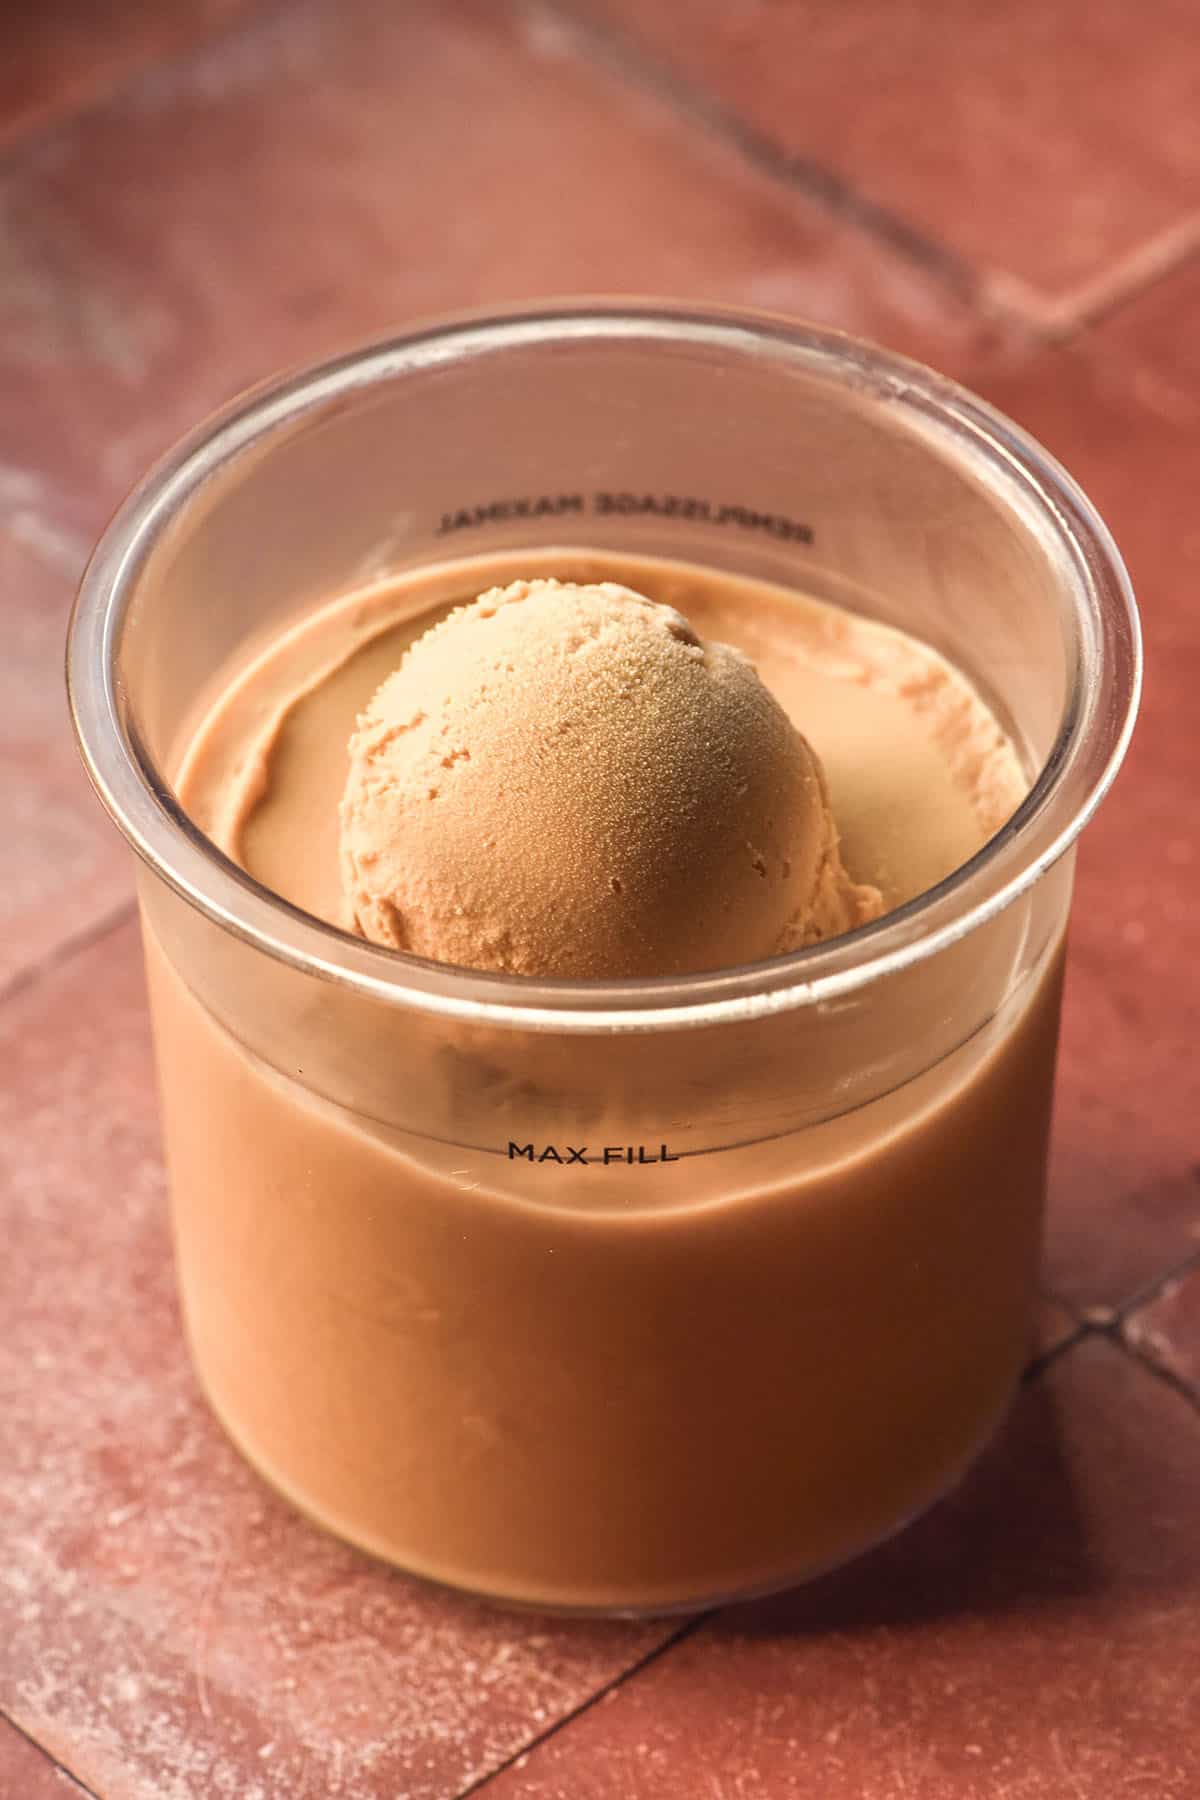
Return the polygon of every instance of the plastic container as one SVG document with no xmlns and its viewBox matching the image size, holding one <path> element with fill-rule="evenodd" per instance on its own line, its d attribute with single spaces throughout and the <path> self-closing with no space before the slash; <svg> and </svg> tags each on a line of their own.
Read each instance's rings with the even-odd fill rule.
<svg viewBox="0 0 1200 1800">
<path fill-rule="evenodd" d="M 511 1602 L 614 1613 L 682 1609 L 789 1584 L 852 1555 L 898 1526 L 954 1482 L 1005 1411 L 1026 1353 L 1042 1211 L 1061 967 L 1076 838 L 1112 779 L 1129 738 L 1140 679 L 1137 622 L 1125 573 L 1102 522 L 1065 473 L 1009 422 L 935 374 L 845 338 L 764 317 L 611 306 L 449 322 L 257 390 L 188 440 L 134 495 L 109 529 L 86 576 L 70 634 L 69 685 L 82 752 L 102 799 L 137 852 L 183 1305 L 196 1366 L 217 1413 L 253 1464 L 300 1509 L 354 1543 L 418 1574 Z M 773 578 L 915 632 L 972 675 L 1038 774 L 1020 811 L 973 860 L 920 899 L 842 940 L 751 967 L 663 982 L 567 985 L 472 974 L 372 947 L 283 903 L 221 855 L 178 808 L 170 777 L 181 734 L 229 662 L 335 592 L 448 556 L 551 543 L 641 550 Z"/>
</svg>

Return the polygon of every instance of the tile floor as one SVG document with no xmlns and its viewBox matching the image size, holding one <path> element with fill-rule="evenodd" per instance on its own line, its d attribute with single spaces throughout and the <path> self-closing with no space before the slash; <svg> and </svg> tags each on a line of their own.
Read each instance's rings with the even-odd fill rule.
<svg viewBox="0 0 1200 1800">
<path fill-rule="evenodd" d="M 416 1800 L 693 1796 L 843 1800 L 1188 1800 L 1200 1790 L 1200 1160 L 1198 842 L 1200 641 L 1200 148 L 1194 100 L 1200 55 L 1189 0 L 1019 0 L 1011 7 L 760 0 L 633 6 L 629 0 L 341 0 L 53 0 L 0 18 L 0 1069 L 0 1198 L 8 1251 L 0 1266 L 0 1798 Z M 127 483 L 179 432 L 257 375 L 438 309 L 600 289 L 764 304 L 874 336 L 964 377 L 1042 437 L 1089 487 L 1126 551 L 1144 610 L 1149 670 L 1142 724 L 1125 776 L 1084 841 L 1067 993 L 1040 1353 L 1006 1433 L 955 1497 L 881 1552 L 794 1596 L 682 1626 L 584 1625 L 506 1616 L 381 1572 L 300 1524 L 241 1467 L 199 1401 L 178 1336 L 129 867 L 73 764 L 58 673 L 66 611 L 87 547 Z"/>
</svg>

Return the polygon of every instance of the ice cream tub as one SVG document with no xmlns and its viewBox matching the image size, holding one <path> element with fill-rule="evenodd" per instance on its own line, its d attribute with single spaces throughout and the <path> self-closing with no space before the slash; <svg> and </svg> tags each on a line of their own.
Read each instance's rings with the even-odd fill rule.
<svg viewBox="0 0 1200 1800">
<path fill-rule="evenodd" d="M 318 1523 L 408 1572 L 506 1602 L 584 1612 L 666 1612 L 786 1586 L 842 1561 L 900 1526 L 951 1486 L 997 1426 L 1027 1357 L 1043 1210 L 1060 989 L 1076 840 L 1119 768 L 1136 712 L 1141 652 L 1130 586 L 1106 528 L 1069 476 L 1013 424 L 933 372 L 846 337 L 759 315 L 597 304 L 432 325 L 259 389 L 203 427 L 147 478 L 111 524 L 87 571 L 71 627 L 68 678 L 77 737 L 98 793 L 136 852 L 183 1315 L 198 1376 L 226 1430 L 273 1487 Z M 251 668 L 327 601 L 395 580 L 432 593 L 446 570 L 583 571 L 616 557 L 651 571 L 688 565 L 744 599 L 750 641 L 758 589 L 797 593 L 930 647 L 970 681 L 1026 770 L 1020 799 L 983 843 L 930 886 L 842 935 L 732 966 L 609 981 L 466 969 L 367 940 L 254 875 L 189 799 L 184 746 L 232 667 Z M 501 883 L 516 851 L 490 834 L 479 865 Z M 903 833 L 938 831 L 934 793 Z"/>
</svg>

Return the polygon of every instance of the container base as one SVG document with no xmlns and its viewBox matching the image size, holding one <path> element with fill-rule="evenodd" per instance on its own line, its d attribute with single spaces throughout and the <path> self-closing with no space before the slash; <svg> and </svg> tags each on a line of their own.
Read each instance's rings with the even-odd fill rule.
<svg viewBox="0 0 1200 1800">
<path fill-rule="evenodd" d="M 827 1557 L 794 1566 L 785 1573 L 737 1586 L 702 1590 L 694 1597 L 622 1602 L 562 1600 L 470 1584 L 412 1560 L 401 1560 L 371 1540 L 316 1510 L 258 1454 L 251 1450 L 217 1403 L 197 1369 L 197 1377 L 210 1408 L 237 1451 L 265 1484 L 311 1527 L 387 1569 L 439 1590 L 510 1611 L 557 1618 L 638 1621 L 696 1616 L 726 1606 L 768 1598 L 819 1579 L 898 1536 L 956 1488 L 1001 1429 L 1018 1390 L 1015 1385 L 964 1454 L 938 1476 L 900 1516 L 875 1533 Z"/>
</svg>

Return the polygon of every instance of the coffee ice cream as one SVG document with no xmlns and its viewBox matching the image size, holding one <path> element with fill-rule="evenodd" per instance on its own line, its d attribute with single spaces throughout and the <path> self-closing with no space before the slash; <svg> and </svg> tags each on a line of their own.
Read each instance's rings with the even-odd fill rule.
<svg viewBox="0 0 1200 1800">
<path fill-rule="evenodd" d="M 187 951 L 146 927 L 185 1317 L 199 1371 L 216 1409 L 252 1461 L 298 1506 L 342 1535 L 409 1570 L 495 1597 L 573 1608 L 675 1608 L 792 1581 L 863 1546 L 944 1490 L 995 1426 L 1024 1357 L 1039 1235 L 1065 911 L 1053 874 L 1040 885 L 1045 912 L 1012 907 L 931 962 L 881 978 L 865 1011 L 850 1001 L 736 1018 L 718 1028 L 565 1032 L 547 1010 L 528 1025 L 460 1011 L 426 1017 L 325 980 L 296 991 L 274 957 L 210 967 L 204 1002 L 178 973 Z M 328 966 L 377 944 L 478 968 L 481 998 L 548 974 L 659 974 L 765 957 L 907 903 L 973 857 L 1029 787 L 1020 751 L 973 684 L 928 645 L 837 606 L 721 569 L 611 552 L 545 547 L 416 569 L 313 608 L 233 668 L 182 732 L 174 772 L 181 805 L 248 879 L 329 926 Z M 428 966 L 394 956 L 398 984 L 428 978 Z"/>
<path fill-rule="evenodd" d="M 842 866 L 823 770 L 814 752 L 740 650 L 702 642 L 682 614 L 613 581 L 582 585 L 545 578 L 492 589 L 426 631 L 371 700 L 351 740 L 349 777 L 341 807 L 341 864 L 349 911 L 358 929 L 375 942 L 465 967 L 547 977 L 615 979 L 671 975 L 756 961 L 850 929 L 881 911 L 879 891 L 852 883 Z"/>
</svg>

